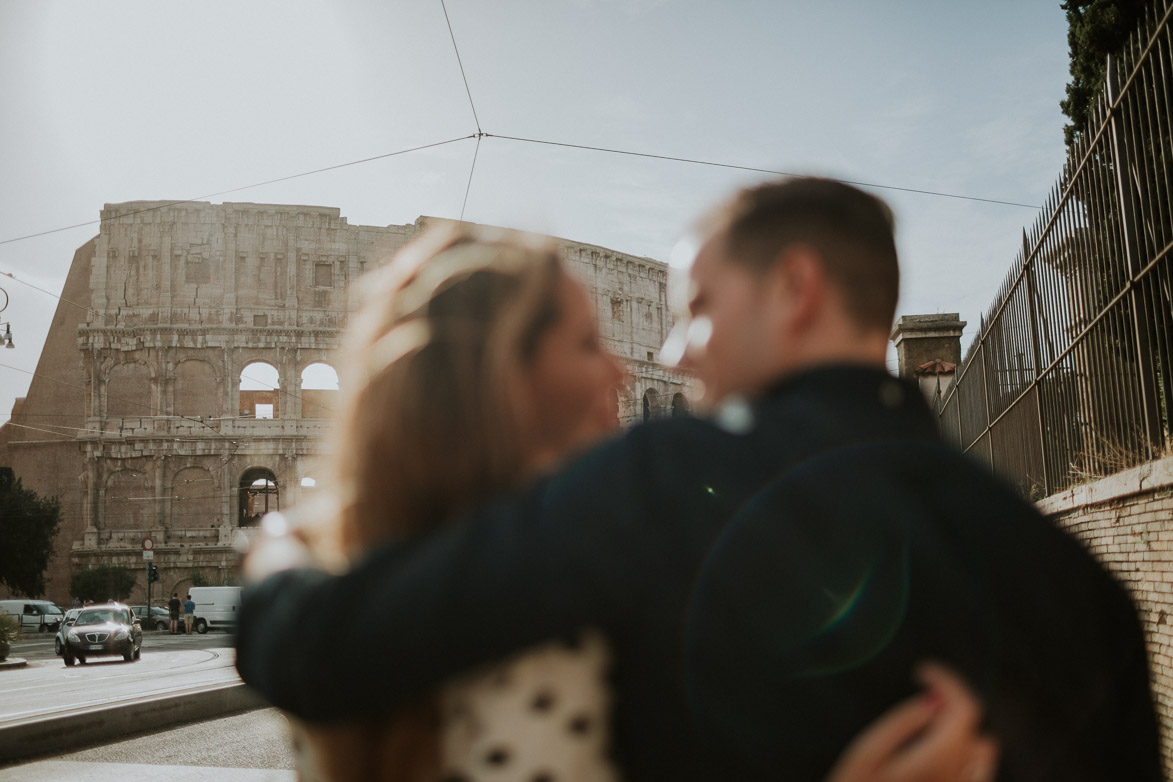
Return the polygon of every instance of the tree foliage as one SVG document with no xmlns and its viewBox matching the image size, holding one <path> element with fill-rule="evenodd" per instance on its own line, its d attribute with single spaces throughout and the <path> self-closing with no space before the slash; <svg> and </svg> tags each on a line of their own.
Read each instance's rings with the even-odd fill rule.
<svg viewBox="0 0 1173 782">
<path fill-rule="evenodd" d="M 70 585 L 71 594 L 83 600 L 92 600 L 96 602 L 104 602 L 108 600 L 125 600 L 135 585 L 137 578 L 136 574 L 126 567 L 113 565 L 100 565 L 76 572 L 71 576 Z"/>
<path fill-rule="evenodd" d="M 1066 144 L 1070 148 L 1076 138 L 1088 130 L 1089 115 L 1105 80 L 1107 58 L 1120 52 L 1130 35 L 1134 33 L 1142 20 L 1148 0 L 1067 0 L 1060 5 L 1067 15 L 1071 80 L 1066 88 L 1066 98 L 1059 103 L 1062 111 L 1072 121 L 1064 130 Z"/>
<path fill-rule="evenodd" d="M 0 468 L 0 580 L 13 594 L 39 598 L 45 591 L 44 573 L 53 554 L 53 541 L 61 521 L 60 506 L 56 498 L 45 499 L 22 486 L 20 479 L 15 478 L 11 468 Z"/>
</svg>

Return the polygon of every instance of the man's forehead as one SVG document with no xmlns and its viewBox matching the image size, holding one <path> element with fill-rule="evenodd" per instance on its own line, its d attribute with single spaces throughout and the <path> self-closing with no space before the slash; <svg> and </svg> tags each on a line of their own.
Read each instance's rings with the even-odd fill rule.
<svg viewBox="0 0 1173 782">
<path fill-rule="evenodd" d="M 679 312 L 685 312 L 709 281 L 720 270 L 724 243 L 721 237 L 713 234 L 704 235 L 697 233 L 693 233 L 679 241 L 670 254 L 670 268 L 668 298 L 670 307 Z"/>
</svg>

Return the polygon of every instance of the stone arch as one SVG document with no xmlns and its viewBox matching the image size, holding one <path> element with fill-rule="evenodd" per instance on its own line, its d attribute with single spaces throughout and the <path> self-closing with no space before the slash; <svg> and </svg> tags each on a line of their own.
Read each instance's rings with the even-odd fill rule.
<svg viewBox="0 0 1173 782">
<path fill-rule="evenodd" d="M 170 526 L 177 529 L 188 528 L 206 528 L 216 524 L 220 517 L 220 496 L 213 474 L 203 467 L 190 466 L 178 470 L 174 475 L 171 482 L 170 503 Z"/>
<path fill-rule="evenodd" d="M 243 527 L 256 526 L 265 513 L 280 510 L 280 489 L 275 474 L 269 469 L 262 467 L 254 467 L 245 471 L 241 476 L 238 487 L 239 502 L 238 513 L 238 526 Z"/>
<path fill-rule="evenodd" d="M 660 398 L 658 393 L 654 389 L 650 388 L 645 391 L 643 398 L 643 405 L 642 420 L 646 422 L 652 419 L 660 416 Z"/>
<path fill-rule="evenodd" d="M 680 417 L 689 415 L 690 411 L 689 405 L 687 400 L 683 393 L 677 392 L 672 396 L 671 403 L 671 417 Z"/>
<path fill-rule="evenodd" d="M 336 408 L 339 389 L 338 372 L 329 364 L 322 361 L 316 361 L 309 364 L 302 370 L 300 378 L 301 414 L 302 418 L 329 418 Z"/>
<path fill-rule="evenodd" d="M 152 416 L 157 414 L 152 403 L 153 391 L 152 374 L 148 365 L 140 361 L 134 361 L 115 364 L 108 369 L 105 382 L 106 398 L 106 415 L 113 417 L 135 417 Z"/>
<path fill-rule="evenodd" d="M 112 473 L 106 478 L 102 520 L 102 528 L 110 530 L 124 530 L 147 529 L 153 526 L 156 505 L 153 488 L 144 472 L 131 469 L 122 469 Z"/>
<path fill-rule="evenodd" d="M 280 418 L 280 377 L 278 369 L 274 364 L 263 360 L 253 360 L 241 370 L 239 378 L 240 392 L 239 416 L 251 418 Z"/>
<path fill-rule="evenodd" d="M 174 411 L 176 415 L 197 416 L 210 416 L 219 414 L 222 409 L 221 398 L 222 385 L 215 368 L 211 363 L 201 359 L 187 359 L 177 364 L 174 374 Z"/>
</svg>

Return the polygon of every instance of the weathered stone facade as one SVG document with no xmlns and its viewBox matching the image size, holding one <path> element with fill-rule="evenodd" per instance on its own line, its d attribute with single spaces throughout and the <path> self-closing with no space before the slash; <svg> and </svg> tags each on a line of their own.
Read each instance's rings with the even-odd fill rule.
<svg viewBox="0 0 1173 782">
<path fill-rule="evenodd" d="M 358 277 L 382 262 L 435 218 L 421 218 L 411 225 L 350 226 L 336 208 L 235 203 L 130 202 L 105 206 L 100 234 L 78 250 L 35 378 L 10 425 L 0 429 L 0 464 L 11 465 L 26 487 L 61 500 L 65 517 L 49 572 L 49 598 L 67 602 L 70 571 L 101 562 L 143 569 L 143 538 L 152 538 L 161 579 L 155 594 L 184 590 L 196 577 L 214 585 L 233 578 L 237 555 L 233 545 L 266 510 L 294 503 L 315 484 L 314 463 L 322 455 L 334 391 L 312 379 L 329 374 L 349 315 L 358 304 Z M 654 357 L 672 325 L 666 299 L 666 264 L 591 245 L 563 241 L 563 256 L 596 301 L 604 342 L 626 362 L 630 380 L 619 399 L 620 417 L 626 422 L 684 410 L 685 377 L 659 366 Z M 136 598 L 145 597 L 145 579 L 140 578 Z M 256 376 L 274 375 L 275 385 Z"/>
</svg>

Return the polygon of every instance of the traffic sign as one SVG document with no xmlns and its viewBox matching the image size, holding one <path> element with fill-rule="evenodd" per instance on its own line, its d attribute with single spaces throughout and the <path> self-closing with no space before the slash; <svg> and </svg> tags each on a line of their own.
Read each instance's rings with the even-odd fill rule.
<svg viewBox="0 0 1173 782">
<path fill-rule="evenodd" d="M 148 549 L 143 551 L 143 560 L 148 562 L 154 560 L 154 551 Z"/>
</svg>

